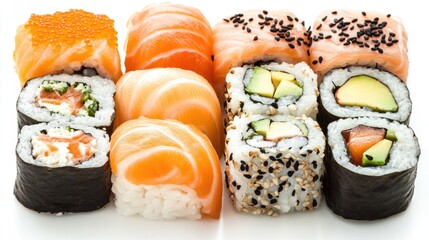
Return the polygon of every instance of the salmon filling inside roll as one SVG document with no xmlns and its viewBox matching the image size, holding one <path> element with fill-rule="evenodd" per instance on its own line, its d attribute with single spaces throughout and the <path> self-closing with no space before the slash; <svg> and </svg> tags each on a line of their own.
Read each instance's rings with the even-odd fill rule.
<svg viewBox="0 0 429 240">
<path fill-rule="evenodd" d="M 81 130 L 75 130 L 68 127 L 58 127 L 42 131 L 38 134 L 32 137 L 32 145 L 33 147 L 32 154 L 35 159 L 40 160 L 48 164 L 59 165 L 77 165 L 92 158 L 97 150 L 97 141 L 91 134 L 85 133 Z"/>
<path fill-rule="evenodd" d="M 43 82 L 39 89 L 39 93 L 36 97 L 35 101 L 38 106 L 47 108 L 50 112 L 57 112 L 66 115 L 81 115 L 94 116 L 99 107 L 98 101 L 96 101 L 91 93 L 90 87 L 83 83 L 75 83 L 71 85 L 65 82 L 55 81 L 48 80 Z"/>
</svg>

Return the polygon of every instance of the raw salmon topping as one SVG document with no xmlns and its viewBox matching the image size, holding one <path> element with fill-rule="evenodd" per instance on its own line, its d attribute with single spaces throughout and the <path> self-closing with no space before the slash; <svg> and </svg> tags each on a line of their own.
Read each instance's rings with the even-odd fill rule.
<svg viewBox="0 0 429 240">
<path fill-rule="evenodd" d="M 64 44 L 71 46 L 81 42 L 88 44 L 92 41 L 102 39 L 106 39 L 110 47 L 117 47 L 117 33 L 114 27 L 114 21 L 105 15 L 95 14 L 81 10 L 70 10 L 66 12 L 57 12 L 53 14 L 40 15 L 32 14 L 25 26 L 31 34 L 32 38 L 32 43 L 34 46 L 41 45 Z"/>
<path fill-rule="evenodd" d="M 54 165 L 76 165 L 92 158 L 97 149 L 97 140 L 90 134 L 85 133 L 81 130 L 74 130 L 68 127 L 57 127 L 59 128 L 54 128 L 43 131 L 39 134 L 32 137 L 32 143 L 33 149 L 32 153 L 34 158 L 47 164 Z"/>
<path fill-rule="evenodd" d="M 386 130 L 379 128 L 375 128 L 362 125 L 358 125 L 357 127 L 341 132 L 346 143 L 351 156 L 351 162 L 358 166 L 362 166 L 362 157 L 364 152 L 384 138 L 386 134 Z"/>
</svg>

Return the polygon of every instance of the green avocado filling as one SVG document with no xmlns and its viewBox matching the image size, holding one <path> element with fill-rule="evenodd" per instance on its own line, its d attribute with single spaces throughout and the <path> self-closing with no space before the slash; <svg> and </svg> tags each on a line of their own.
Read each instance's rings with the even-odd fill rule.
<svg viewBox="0 0 429 240">
<path fill-rule="evenodd" d="M 255 66 L 251 77 L 249 83 L 245 88 L 245 92 L 252 94 L 257 94 L 261 96 L 271 98 L 278 99 L 289 96 L 301 96 L 303 93 L 303 87 L 301 83 L 291 74 L 285 72 L 277 71 L 271 71 L 258 66 Z"/>
<path fill-rule="evenodd" d="M 256 135 L 262 135 L 264 138 L 264 140 L 273 141 L 277 141 L 284 138 L 291 138 L 297 136 L 308 136 L 308 129 L 304 123 L 299 123 L 295 124 L 288 122 L 282 122 L 272 121 L 267 118 L 257 120 L 250 123 L 250 127 L 255 131 L 246 138 L 248 139 Z"/>
<path fill-rule="evenodd" d="M 337 102 L 340 106 L 348 106 L 367 107 L 374 111 L 381 112 L 397 112 L 398 106 L 390 90 L 387 86 L 376 79 L 369 76 L 363 75 L 359 75 L 351 78 L 347 80 L 345 84 L 338 88 L 335 93 L 335 98 Z"/>
</svg>

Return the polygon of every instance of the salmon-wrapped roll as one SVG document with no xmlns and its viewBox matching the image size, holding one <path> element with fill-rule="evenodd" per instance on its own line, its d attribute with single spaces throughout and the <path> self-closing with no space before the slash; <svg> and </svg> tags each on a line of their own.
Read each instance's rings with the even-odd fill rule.
<svg viewBox="0 0 429 240">
<path fill-rule="evenodd" d="M 66 12 L 57 12 L 53 14 L 39 15 L 33 14 L 27 22 L 18 28 L 15 40 L 15 46 L 14 57 L 16 64 L 16 70 L 19 76 L 22 86 L 30 79 L 51 74 L 69 73 L 67 74 L 80 73 L 86 75 L 94 75 L 94 71 L 101 76 L 116 81 L 122 74 L 120 56 L 117 47 L 117 33 L 114 27 L 114 21 L 105 15 L 101 15 L 95 14 L 81 10 L 70 10 Z"/>
<path fill-rule="evenodd" d="M 236 67 L 240 67 L 247 63 L 254 63 L 260 61 L 274 61 L 279 63 L 284 62 L 294 64 L 302 61 L 308 63 L 309 58 L 308 47 L 308 34 L 304 24 L 293 14 L 284 10 L 275 10 L 271 11 L 261 10 L 249 10 L 226 18 L 214 26 L 213 31 L 214 45 L 213 49 L 214 57 L 214 81 L 215 89 L 219 96 L 223 94 L 224 90 L 225 77 L 231 68 Z"/>
<path fill-rule="evenodd" d="M 212 37 L 212 33 L 210 24 L 201 12 L 196 8 L 169 3 L 147 5 L 142 11 L 136 13 L 129 19 L 128 26 L 128 33 L 126 43 L 126 57 L 125 62 L 126 72 L 130 71 L 160 67 L 175 67 L 193 71 L 201 75 L 210 82 L 212 78 L 213 64 L 211 59 L 213 42 Z"/>
<path fill-rule="evenodd" d="M 374 12 L 357 12 L 341 10 L 321 13 L 315 22 L 313 28 L 313 40 L 311 48 L 311 67 L 319 76 L 323 76 L 332 69 L 345 67 L 354 65 L 374 67 L 387 71 L 395 75 L 406 83 L 408 71 L 408 63 L 407 34 L 400 19 L 387 14 L 382 14 Z M 321 78 L 318 79 L 320 84 Z"/>
</svg>

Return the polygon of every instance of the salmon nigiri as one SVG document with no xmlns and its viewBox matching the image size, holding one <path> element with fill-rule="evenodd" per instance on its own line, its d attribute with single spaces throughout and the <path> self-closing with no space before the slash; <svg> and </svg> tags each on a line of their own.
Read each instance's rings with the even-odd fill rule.
<svg viewBox="0 0 429 240">
<path fill-rule="evenodd" d="M 388 71 L 395 75 L 406 83 L 408 72 L 408 61 L 407 34 L 403 25 L 400 19 L 389 14 L 382 14 L 374 12 L 359 12 L 342 10 L 340 11 L 331 11 L 321 13 L 314 24 L 313 31 L 313 40 L 311 48 L 311 68 L 321 77 L 334 68 L 341 68 L 354 65 L 373 67 Z"/>
<path fill-rule="evenodd" d="M 215 92 L 210 84 L 202 77 L 194 72 L 177 68 L 155 68 L 155 69 L 132 71 L 123 75 L 117 84 L 117 91 L 115 96 L 116 108 L 116 112 L 115 127 L 126 121 L 143 116 L 150 118 L 163 119 L 174 119 L 187 124 L 192 124 L 198 128 L 208 136 L 220 156 L 224 145 L 223 134 L 223 129 L 220 106 Z"/>
<path fill-rule="evenodd" d="M 285 62 L 295 64 L 302 61 L 308 63 L 309 58 L 308 47 L 308 34 L 303 21 L 301 21 L 293 14 L 285 10 L 251 10 L 239 13 L 224 19 L 213 27 L 213 33 L 214 43 L 213 47 L 214 61 L 214 85 L 218 96 L 222 96 L 224 92 L 224 88 L 225 78 L 230 69 L 234 67 L 240 67 L 244 64 L 249 63 L 254 63 L 260 61 L 268 61 Z"/>
<path fill-rule="evenodd" d="M 15 46 L 14 57 L 16 65 L 16 70 L 19 76 L 22 86 L 30 79 L 51 74 L 83 72 L 86 69 L 95 69 L 97 74 L 115 81 L 122 75 L 120 56 L 117 47 L 117 33 L 114 28 L 114 22 L 105 15 L 95 14 L 81 10 L 70 10 L 66 12 L 57 12 L 53 14 L 39 15 L 33 14 L 27 22 L 18 28 L 15 40 Z"/>
<path fill-rule="evenodd" d="M 129 19 L 128 26 L 128 32 L 126 44 L 126 53 L 125 66 L 127 71 L 160 67 L 175 67 L 193 71 L 201 75 L 210 82 L 212 78 L 212 44 L 213 44 L 211 27 L 208 21 L 198 9 L 177 4 L 167 3 L 147 5 L 141 12 L 136 13 Z"/>
<path fill-rule="evenodd" d="M 183 124 L 173 120 L 164 120 L 142 118 L 131 120 L 126 122 L 116 129 L 112 136 L 110 155 L 110 161 L 113 174 L 113 191 L 115 195 L 115 204 L 119 213 L 125 215 L 140 214 L 147 218 L 169 218 L 184 217 L 194 219 L 200 217 L 202 213 L 214 218 L 219 218 L 222 202 L 222 175 L 219 162 L 215 151 L 207 137 L 194 127 Z"/>
</svg>

